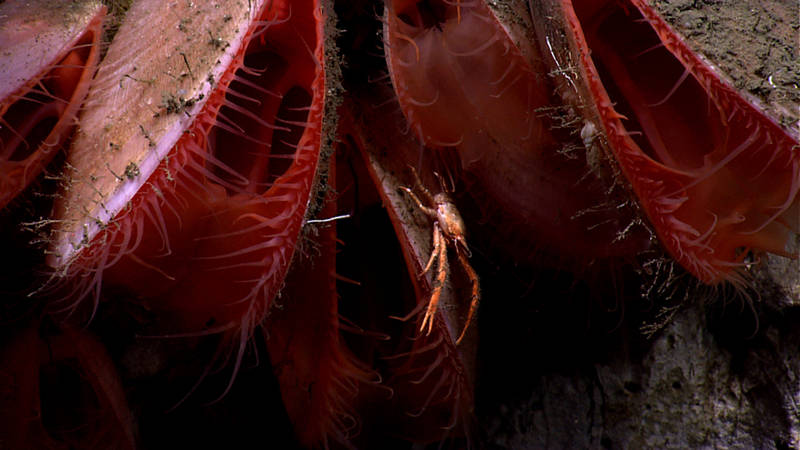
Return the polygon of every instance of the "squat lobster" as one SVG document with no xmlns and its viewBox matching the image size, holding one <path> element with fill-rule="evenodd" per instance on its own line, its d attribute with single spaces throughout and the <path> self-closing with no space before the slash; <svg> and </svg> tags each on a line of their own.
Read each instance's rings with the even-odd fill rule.
<svg viewBox="0 0 800 450">
<path fill-rule="evenodd" d="M 467 260 L 472 256 L 466 242 L 466 232 L 464 223 L 457 208 L 445 190 L 441 177 L 436 173 L 440 181 L 441 191 L 434 195 L 423 185 L 417 172 L 411 167 L 415 180 L 415 188 L 430 206 L 426 206 L 409 187 L 401 187 L 414 201 L 422 212 L 428 216 L 433 222 L 433 249 L 427 263 L 420 276 L 426 274 L 436 260 L 438 260 L 436 283 L 430 298 L 426 312 L 420 327 L 420 331 L 431 332 L 441 293 L 446 280 L 448 271 L 447 248 L 448 243 L 454 246 L 456 254 L 472 285 L 472 294 L 470 307 L 465 324 L 456 342 L 458 345 L 464 337 L 473 319 L 480 302 L 480 292 L 478 276 Z"/>
</svg>

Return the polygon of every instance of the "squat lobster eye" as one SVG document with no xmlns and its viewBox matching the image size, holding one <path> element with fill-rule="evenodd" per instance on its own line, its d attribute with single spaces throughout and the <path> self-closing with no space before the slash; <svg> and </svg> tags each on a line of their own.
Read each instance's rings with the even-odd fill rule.
<svg viewBox="0 0 800 450">
<path fill-rule="evenodd" d="M 427 206 L 414 191 L 407 187 L 401 187 L 412 199 L 421 211 L 427 215 L 433 222 L 433 249 L 427 263 L 420 276 L 426 274 L 437 260 L 438 261 L 436 283 L 430 298 L 426 312 L 419 329 L 430 335 L 442 290 L 448 275 L 447 244 L 453 246 L 463 269 L 469 278 L 472 285 L 472 293 L 470 307 L 464 326 L 455 344 L 460 344 L 473 320 L 480 302 L 480 290 L 478 276 L 467 260 L 472 255 L 466 243 L 466 229 L 458 209 L 442 187 L 442 191 L 434 195 L 423 185 L 419 176 L 415 169 L 411 167 L 415 182 L 415 188 L 426 202 Z M 438 173 L 436 175 L 442 184 L 442 180 Z"/>
</svg>

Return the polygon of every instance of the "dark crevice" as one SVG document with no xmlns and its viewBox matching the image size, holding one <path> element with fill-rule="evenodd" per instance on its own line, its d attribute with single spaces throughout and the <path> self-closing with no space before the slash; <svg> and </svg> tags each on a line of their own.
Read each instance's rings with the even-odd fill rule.
<svg viewBox="0 0 800 450">
<path fill-rule="evenodd" d="M 441 24 L 445 22 L 447 18 L 446 16 L 447 6 L 444 1 L 428 0 L 423 0 L 403 10 L 396 11 L 399 19 L 409 25 L 416 27 L 427 29 L 436 27 L 441 30 Z"/>
<path fill-rule="evenodd" d="M 221 107 L 219 121 L 224 126 L 213 128 L 210 144 L 218 159 L 232 170 L 216 167 L 215 174 L 227 183 L 229 193 L 235 191 L 234 187 L 261 194 L 279 177 L 288 170 L 293 160 L 286 157 L 296 152 L 298 143 L 306 127 L 312 96 L 306 89 L 296 86 L 291 88 L 282 95 L 279 90 L 288 69 L 288 62 L 276 53 L 259 47 L 247 53 L 243 69 L 238 70 L 226 96 L 226 101 L 234 104 Z M 243 108 L 246 112 L 236 111 Z"/>
<path fill-rule="evenodd" d="M 311 94 L 301 87 L 294 86 L 283 96 L 276 118 L 276 124 L 283 128 L 275 130 L 272 139 L 271 156 L 273 156 L 269 163 L 269 181 L 273 181 L 285 173 L 294 161 L 290 158 L 281 158 L 281 156 L 288 156 L 296 153 L 298 144 L 305 130 L 312 98 Z"/>
<path fill-rule="evenodd" d="M 705 156 L 725 144 L 724 129 L 718 110 L 702 86 L 661 42 L 654 29 L 633 5 L 610 2 L 603 8 L 598 8 L 595 2 L 575 1 L 575 11 L 584 28 L 586 39 L 604 86 L 614 104 L 615 110 L 626 117 L 623 122 L 634 141 L 649 157 L 677 170 L 693 170 L 704 167 Z"/>
<path fill-rule="evenodd" d="M 51 105 L 54 100 L 46 97 L 40 93 L 30 92 L 13 104 L 2 118 L 4 122 L 0 127 L 0 158 L 9 161 L 23 161 L 36 152 L 39 147 L 52 131 L 59 119 L 58 112 Z M 32 120 L 36 120 L 36 123 L 28 123 Z M 38 115 L 42 117 L 34 117 Z"/>
<path fill-rule="evenodd" d="M 68 442 L 78 439 L 85 433 L 90 432 L 88 423 L 89 417 L 96 416 L 90 411 L 96 411 L 100 409 L 97 397 L 91 386 L 84 380 L 79 372 L 74 368 L 81 364 L 75 359 L 56 361 L 42 365 L 39 375 L 41 412 L 42 423 L 52 438 L 62 441 Z"/>
<path fill-rule="evenodd" d="M 244 61 L 244 68 L 238 70 L 226 93 L 226 101 L 247 112 L 237 111 L 234 107 L 226 105 L 220 109 L 218 121 L 223 127 L 214 127 L 211 133 L 210 142 L 211 149 L 219 160 L 237 174 L 220 167 L 215 167 L 215 174 L 229 184 L 228 190 L 231 194 L 233 190 L 232 185 L 251 192 L 261 192 L 267 187 L 266 170 L 269 163 L 270 147 L 275 124 L 270 122 L 269 118 L 274 116 L 273 108 L 279 94 L 271 89 L 287 71 L 287 62 L 272 51 L 250 51 Z"/>
<path fill-rule="evenodd" d="M 36 152 L 54 129 L 61 117 L 66 106 L 77 88 L 93 49 L 91 45 L 94 36 L 90 33 L 83 36 L 58 64 L 51 66 L 51 70 L 40 77 L 38 86 L 33 86 L 10 105 L 0 119 L 0 160 L 15 161 L 23 161 Z"/>
</svg>

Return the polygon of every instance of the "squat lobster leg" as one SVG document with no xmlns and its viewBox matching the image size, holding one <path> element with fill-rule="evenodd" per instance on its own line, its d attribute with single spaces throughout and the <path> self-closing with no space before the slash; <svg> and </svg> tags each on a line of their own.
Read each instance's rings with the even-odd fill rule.
<svg viewBox="0 0 800 450">
<path fill-rule="evenodd" d="M 472 293 L 469 311 L 463 328 L 459 336 L 456 341 L 458 345 L 464 337 L 473 320 L 480 303 L 480 294 L 479 279 L 475 271 L 468 262 L 467 257 L 463 252 L 457 249 L 457 255 L 462 266 L 469 278 L 472 284 Z"/>
<path fill-rule="evenodd" d="M 426 273 L 435 259 L 438 259 L 437 281 L 433 291 L 424 317 L 420 327 L 420 331 L 424 331 L 427 327 L 426 334 L 430 334 L 433 322 L 438 305 L 442 290 L 446 281 L 448 268 L 447 253 L 447 247 L 438 225 L 434 225 L 434 245 L 429 262 L 422 274 Z"/>
<path fill-rule="evenodd" d="M 435 221 L 437 220 L 438 214 L 436 210 L 431 207 L 426 206 L 414 192 L 409 187 L 401 187 L 415 202 L 419 208 L 423 212 Z M 435 197 L 423 185 L 416 171 L 412 168 L 415 179 L 415 189 L 417 189 L 429 204 L 436 206 L 437 204 Z"/>
<path fill-rule="evenodd" d="M 473 320 L 480 302 L 480 292 L 478 276 L 469 263 L 468 259 L 470 252 L 467 246 L 463 221 L 457 209 L 442 187 L 442 192 L 432 195 L 422 183 L 416 171 L 411 167 L 415 180 L 415 188 L 431 207 L 427 206 L 409 187 L 401 187 L 417 205 L 419 209 L 433 221 L 433 248 L 429 259 L 420 276 L 426 274 L 438 259 L 436 282 L 427 307 L 426 312 L 419 330 L 428 334 L 432 331 L 433 322 L 438 306 L 442 290 L 446 281 L 448 273 L 447 248 L 449 242 L 454 247 L 459 261 L 472 285 L 472 294 L 469 311 L 463 328 L 455 344 L 460 343 Z M 443 184 L 440 176 L 440 184 Z"/>
</svg>

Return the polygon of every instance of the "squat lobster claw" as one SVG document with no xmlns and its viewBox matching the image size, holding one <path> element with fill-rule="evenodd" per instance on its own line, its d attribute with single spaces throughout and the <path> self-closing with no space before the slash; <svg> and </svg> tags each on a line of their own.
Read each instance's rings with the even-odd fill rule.
<svg viewBox="0 0 800 450">
<path fill-rule="evenodd" d="M 466 232 L 464 223 L 458 210 L 450 197 L 446 192 L 441 176 L 437 173 L 442 191 L 434 195 L 423 185 L 419 176 L 414 168 L 410 167 L 415 179 L 415 190 L 419 192 L 424 201 L 411 189 L 407 187 L 401 187 L 414 201 L 422 212 L 428 216 L 433 222 L 433 249 L 427 263 L 420 276 L 426 274 L 438 259 L 436 283 L 430 298 L 426 312 L 419 330 L 430 334 L 442 290 L 446 281 L 448 271 L 447 248 L 448 243 L 454 246 L 456 254 L 462 267 L 469 278 L 472 285 L 472 294 L 470 308 L 463 328 L 455 343 L 460 344 L 473 320 L 480 302 L 480 290 L 478 276 L 467 260 L 472 256 L 466 241 Z"/>
</svg>

